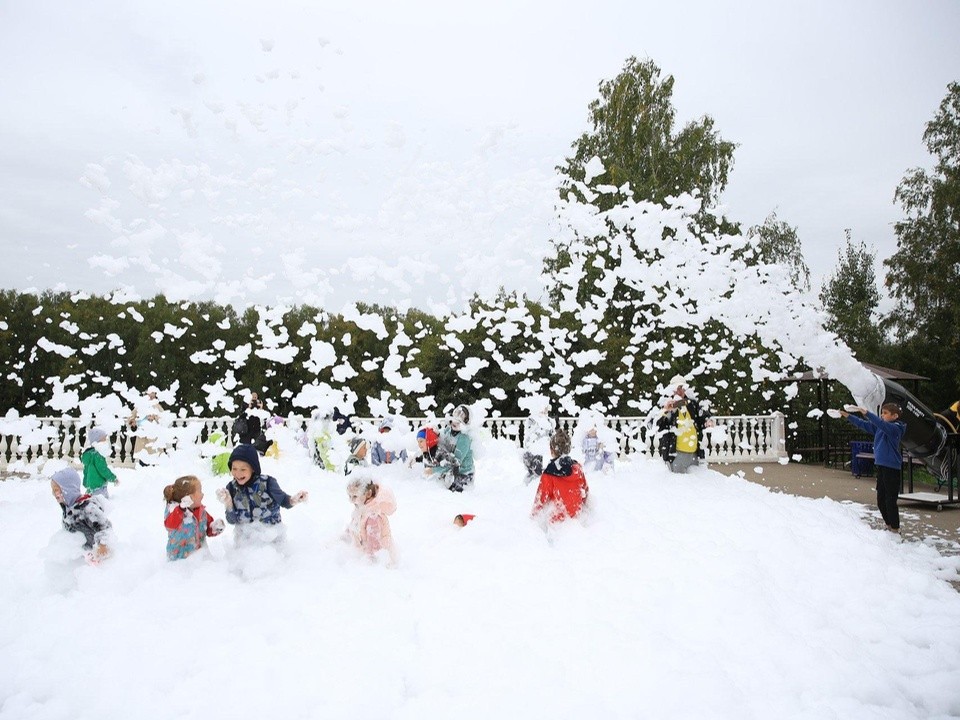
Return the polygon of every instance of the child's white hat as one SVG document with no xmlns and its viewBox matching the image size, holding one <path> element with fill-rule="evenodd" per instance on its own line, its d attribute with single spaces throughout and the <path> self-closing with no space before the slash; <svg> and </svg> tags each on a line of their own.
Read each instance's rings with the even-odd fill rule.
<svg viewBox="0 0 960 720">
<path fill-rule="evenodd" d="M 107 434 L 102 428 L 91 428 L 87 434 L 87 443 L 88 447 L 107 439 Z"/>
<path fill-rule="evenodd" d="M 683 376 L 678 374 L 672 377 L 668 385 L 671 388 L 675 388 L 679 386 L 688 387 L 688 384 L 686 380 Z"/>
</svg>

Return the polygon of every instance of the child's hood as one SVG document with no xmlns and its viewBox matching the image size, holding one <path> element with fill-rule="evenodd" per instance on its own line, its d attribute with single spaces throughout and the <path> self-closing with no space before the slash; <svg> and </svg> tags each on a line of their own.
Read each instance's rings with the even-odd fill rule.
<svg viewBox="0 0 960 720">
<path fill-rule="evenodd" d="M 67 506 L 72 506 L 83 493 L 81 476 L 74 468 L 64 468 L 53 475 L 51 479 L 60 487 L 64 501 Z"/>
<path fill-rule="evenodd" d="M 107 434 L 102 428 L 91 428 L 88 432 L 86 438 L 86 449 L 92 448 L 97 444 L 107 440 Z"/>
<path fill-rule="evenodd" d="M 397 508 L 394 492 L 384 485 L 380 485 L 376 496 L 365 503 L 365 510 L 370 514 L 376 513 L 386 515 L 391 515 Z"/>
<path fill-rule="evenodd" d="M 565 455 L 552 459 L 544 470 L 545 473 L 557 477 L 568 477 L 573 474 L 573 468 L 576 463 L 570 455 Z"/>
<path fill-rule="evenodd" d="M 240 444 L 235 447 L 230 456 L 228 463 L 229 468 L 236 459 L 247 463 L 253 470 L 253 477 L 261 476 L 261 470 L 259 458 L 259 454 L 254 446 L 249 444 Z"/>
</svg>

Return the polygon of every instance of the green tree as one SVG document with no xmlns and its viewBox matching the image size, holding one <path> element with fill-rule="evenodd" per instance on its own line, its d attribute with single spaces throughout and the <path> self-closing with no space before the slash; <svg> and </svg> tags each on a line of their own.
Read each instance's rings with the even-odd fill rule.
<svg viewBox="0 0 960 720">
<path fill-rule="evenodd" d="M 720 222 L 706 209 L 714 204 L 726 186 L 733 163 L 735 144 L 721 138 L 711 117 L 706 115 L 677 130 L 675 126 L 675 109 L 672 101 L 674 78 L 669 75 L 662 77 L 660 68 L 652 61 L 630 57 L 616 78 L 599 83 L 599 97 L 589 104 L 589 119 L 592 129 L 582 134 L 572 145 L 573 155 L 557 168 L 566 179 L 560 189 L 561 199 L 589 203 L 604 212 L 626 200 L 665 203 L 667 197 L 696 192 L 704 202 L 696 221 L 704 230 L 730 229 L 725 222 Z M 611 261 L 611 250 L 603 236 L 591 239 L 596 251 L 584 261 L 585 271 L 577 288 L 578 302 L 585 302 Z M 544 270 L 549 279 L 551 305 L 556 308 L 559 302 L 557 277 L 570 267 L 572 262 L 569 243 L 554 241 L 554 252 L 544 260 Z M 613 295 L 626 309 L 615 308 L 610 319 L 621 316 L 628 325 L 635 298 L 622 287 Z M 598 175 L 584 169 L 596 156 L 605 169 Z M 632 250 L 637 257 L 652 255 L 650 261 L 660 260 L 656 251 L 642 250 L 636 244 Z"/>
<path fill-rule="evenodd" d="M 592 128 L 573 143 L 574 154 L 559 169 L 573 181 L 585 181 L 584 165 L 595 156 L 600 158 L 607 170 L 599 179 L 605 184 L 619 187 L 629 182 L 633 199 L 662 203 L 667 196 L 696 191 L 709 204 L 714 203 L 726 186 L 733 161 L 734 143 L 723 140 L 715 129 L 713 119 L 706 115 L 675 132 L 675 111 L 672 100 L 674 78 L 670 75 L 661 78 L 661 69 L 651 60 L 640 61 L 631 56 L 615 79 L 600 82 L 600 97 L 589 104 L 589 118 Z M 595 201 L 601 209 L 609 209 L 615 202 L 614 195 L 600 195 Z"/>
<path fill-rule="evenodd" d="M 586 238 L 582 223 L 553 242 L 554 251 L 544 262 L 555 329 L 567 336 L 550 344 L 548 351 L 561 356 L 547 367 L 564 369 L 562 359 L 581 357 L 569 373 L 565 392 L 577 395 L 579 404 L 619 412 L 645 412 L 644 402 L 661 382 L 678 372 L 693 373 L 717 382 L 709 393 L 723 404 L 747 397 L 767 400 L 745 390 L 754 385 L 752 366 L 767 362 L 768 351 L 734 342 L 728 329 L 708 318 L 687 323 L 700 314 L 696 296 L 683 288 L 687 269 L 671 261 L 672 241 L 687 228 L 705 247 L 717 243 L 714 233 L 736 234 L 736 228 L 710 212 L 727 184 L 736 145 L 721 138 L 712 118 L 706 115 L 678 129 L 672 95 L 675 81 L 650 60 L 629 59 L 616 78 L 599 83 L 599 97 L 588 106 L 591 128 L 572 143 L 573 153 L 558 170 L 566 177 L 561 189 L 560 215 L 573 205 L 587 203 L 602 213 L 623 208 L 623 214 L 612 213 Z M 681 193 L 696 194 L 704 203 L 680 225 L 652 211 L 643 222 L 626 222 L 636 211 L 630 203 L 648 201 L 660 206 Z M 575 208 L 570 218 L 583 216 Z M 648 229 L 660 225 L 652 237 Z"/>
<path fill-rule="evenodd" d="M 898 304 L 887 320 L 899 341 L 910 347 L 919 367 L 933 379 L 937 394 L 954 398 L 960 391 L 960 306 L 957 300 L 957 289 L 960 285 L 960 83 L 952 82 L 933 119 L 927 124 L 922 140 L 935 160 L 933 171 L 917 168 L 908 171 L 896 190 L 895 199 L 902 207 L 906 217 L 894 225 L 899 249 L 884 263 L 888 269 L 886 284 Z"/>
<path fill-rule="evenodd" d="M 799 290 L 806 291 L 810 290 L 810 272 L 803 255 L 801 242 L 796 228 L 778 219 L 775 211 L 769 214 L 761 225 L 754 226 L 746 233 L 751 239 L 757 252 L 757 258 L 760 262 L 781 264 L 788 268 L 792 285 Z"/>
<path fill-rule="evenodd" d="M 876 359 L 883 340 L 882 333 L 877 324 L 877 310 L 880 298 L 874 268 L 875 253 L 869 251 L 864 242 L 853 243 L 850 230 L 846 230 L 845 247 L 839 251 L 837 268 L 822 284 L 819 296 L 822 307 L 829 317 L 827 328 L 843 339 L 862 361 Z"/>
</svg>

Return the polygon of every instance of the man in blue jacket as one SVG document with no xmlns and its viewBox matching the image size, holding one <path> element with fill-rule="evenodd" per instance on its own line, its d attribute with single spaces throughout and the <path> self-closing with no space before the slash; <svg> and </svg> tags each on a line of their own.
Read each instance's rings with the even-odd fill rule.
<svg viewBox="0 0 960 720">
<path fill-rule="evenodd" d="M 842 410 L 840 414 L 862 430 L 874 433 L 874 461 L 876 472 L 876 488 L 878 508 L 889 530 L 899 533 L 900 521 L 897 502 L 901 484 L 902 456 L 900 449 L 900 443 L 906 428 L 905 423 L 899 420 L 901 409 L 897 403 L 885 403 L 881 408 L 880 417 L 862 408 L 857 408 L 856 412 L 864 417 L 858 417 Z"/>
</svg>

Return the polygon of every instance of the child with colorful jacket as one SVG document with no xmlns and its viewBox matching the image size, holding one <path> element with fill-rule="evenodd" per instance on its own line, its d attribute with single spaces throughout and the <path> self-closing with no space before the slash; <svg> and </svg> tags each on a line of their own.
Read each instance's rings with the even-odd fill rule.
<svg viewBox="0 0 960 720">
<path fill-rule="evenodd" d="M 102 498 L 83 493 L 80 474 L 72 468 L 65 468 L 53 474 L 51 481 L 51 492 L 61 507 L 63 518 L 63 527 L 69 532 L 83 534 L 85 542 L 83 546 L 88 562 L 97 563 L 110 554 L 108 542 L 112 525 L 106 515 Z"/>
<path fill-rule="evenodd" d="M 101 495 L 109 498 L 107 483 L 119 484 L 117 477 L 108 467 L 105 456 L 107 435 L 105 431 L 99 428 L 92 428 L 87 435 L 87 446 L 81 455 L 81 460 L 83 467 L 83 486 L 93 495 Z"/>
<path fill-rule="evenodd" d="M 664 403 L 660 417 L 657 421 L 659 453 L 672 472 L 683 474 L 705 457 L 704 429 L 713 426 L 713 422 L 707 409 L 692 395 L 687 381 L 683 376 L 677 375 L 670 380 L 666 390 L 672 394 Z"/>
<path fill-rule="evenodd" d="M 270 526 L 276 530 L 272 539 L 282 539 L 281 508 L 288 509 L 308 499 L 308 492 L 301 491 L 291 496 L 283 491 L 274 477 L 262 474 L 257 449 L 250 444 L 239 444 L 232 452 L 229 461 L 229 467 L 233 480 L 224 488 L 217 491 L 217 496 L 226 508 L 226 521 L 235 527 L 235 536 L 238 541 L 244 540 L 257 531 Z"/>
<path fill-rule="evenodd" d="M 543 472 L 536 492 L 532 516 L 541 517 L 547 514 L 549 522 L 554 523 L 578 516 L 582 510 L 589 492 L 587 482 L 581 466 L 570 457 L 571 441 L 566 432 L 559 430 L 550 438 L 550 452 L 552 459 Z"/>
<path fill-rule="evenodd" d="M 205 546 L 206 537 L 214 537 L 223 532 L 224 524 L 222 520 L 213 520 L 202 503 L 203 494 L 200 480 L 195 476 L 183 476 L 164 488 L 163 494 L 167 504 L 164 516 L 164 525 L 168 532 L 167 549 L 168 560 L 182 559 Z"/>
</svg>

